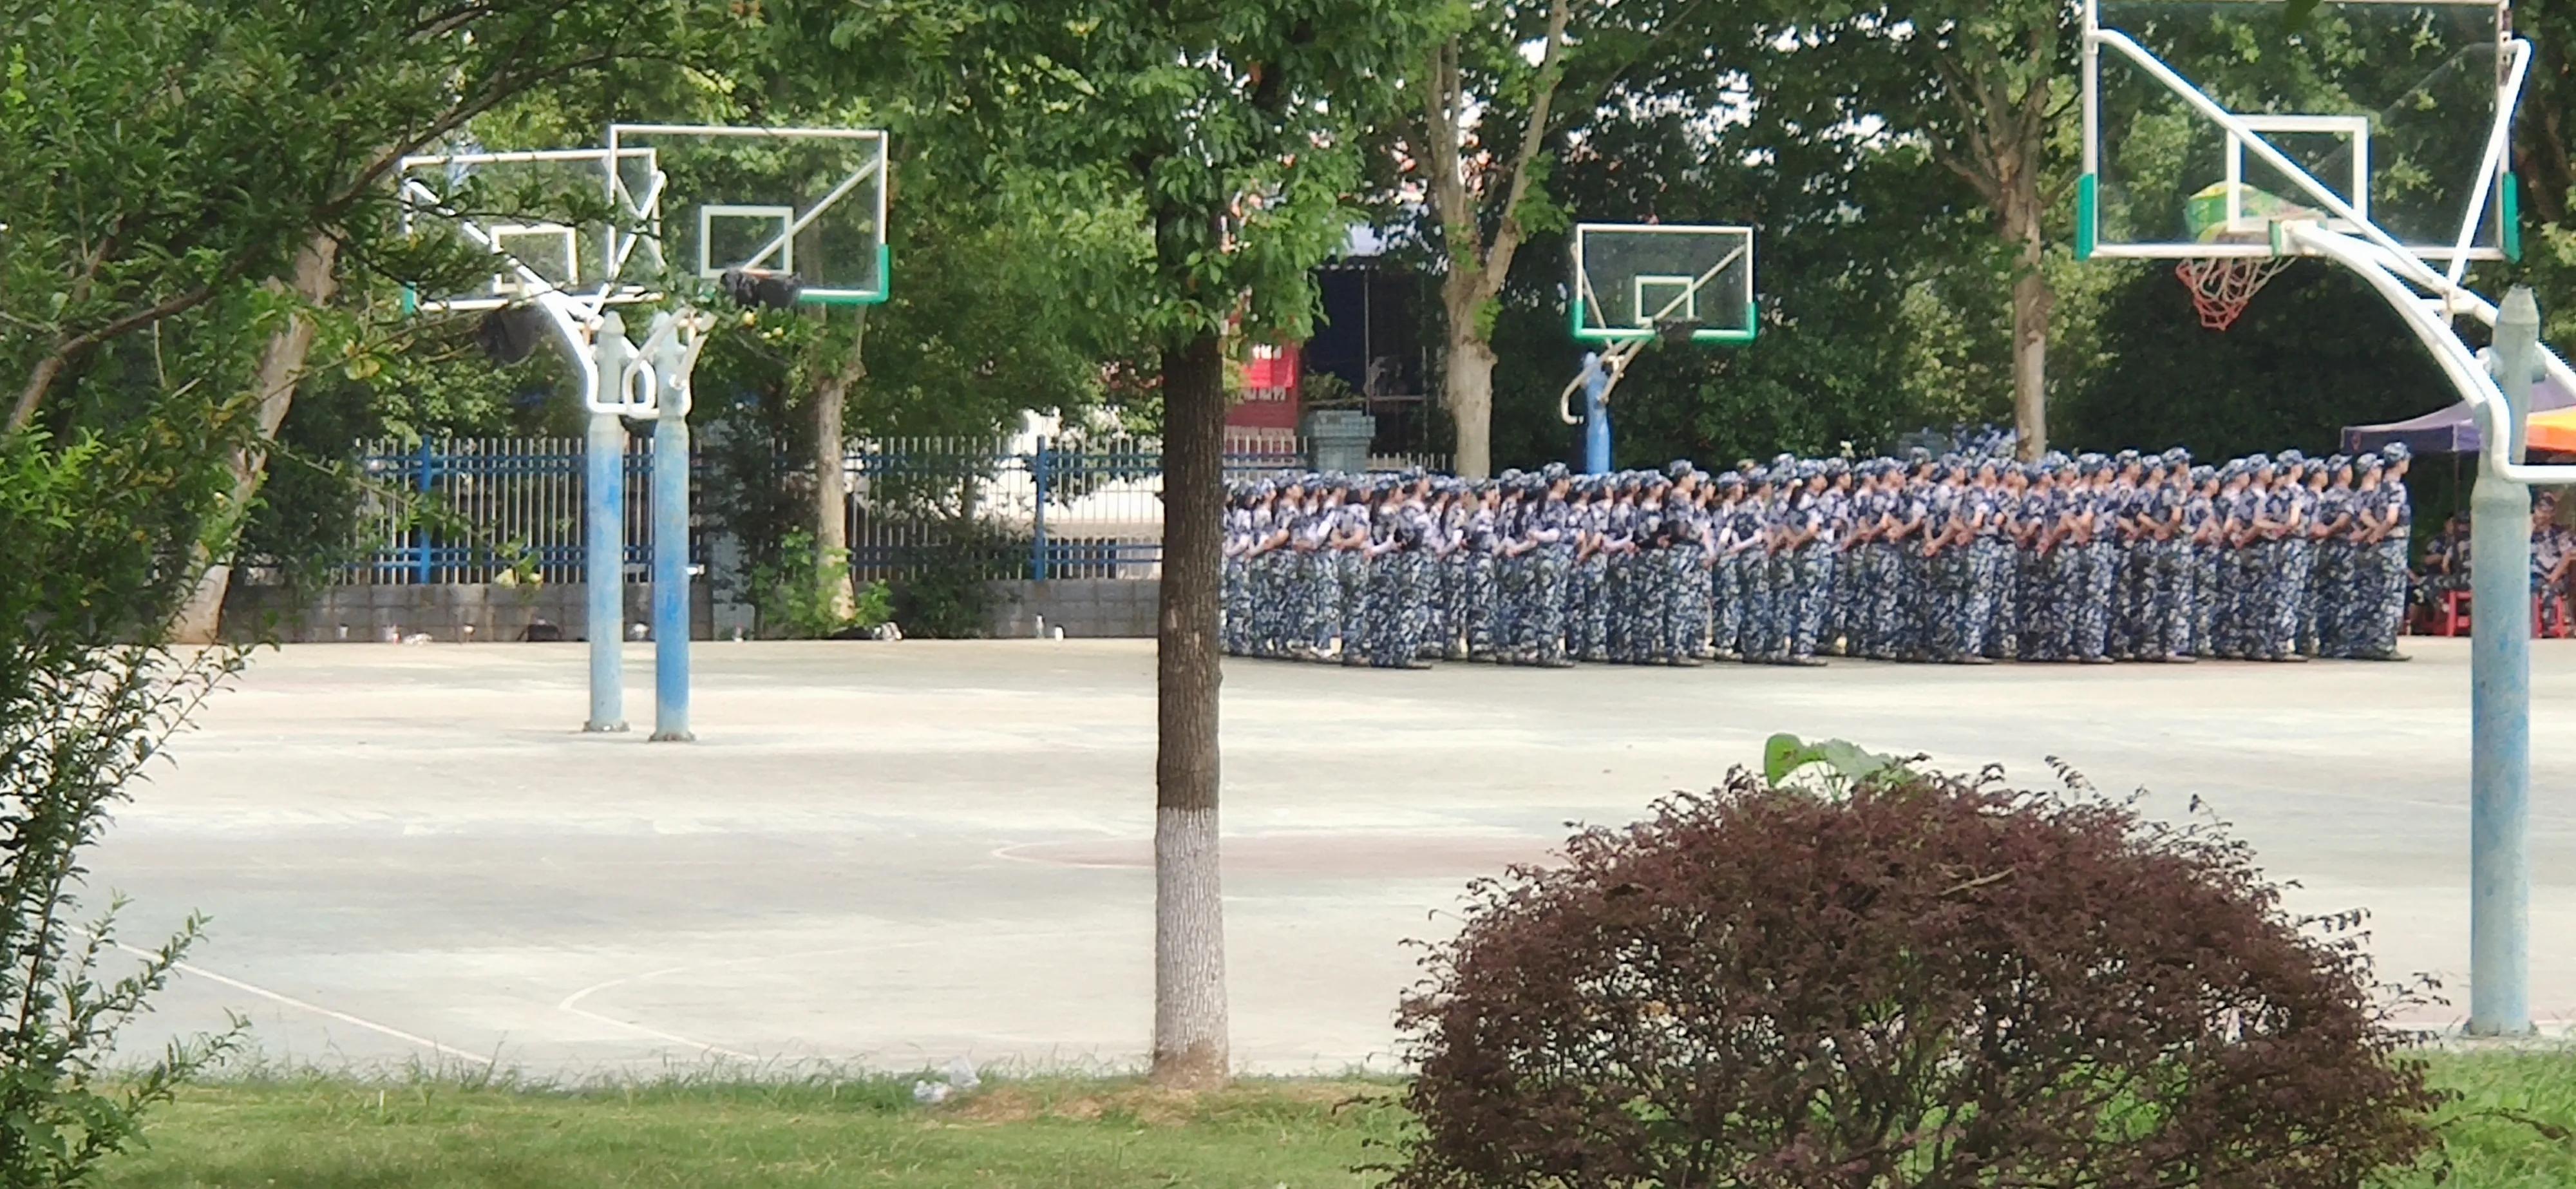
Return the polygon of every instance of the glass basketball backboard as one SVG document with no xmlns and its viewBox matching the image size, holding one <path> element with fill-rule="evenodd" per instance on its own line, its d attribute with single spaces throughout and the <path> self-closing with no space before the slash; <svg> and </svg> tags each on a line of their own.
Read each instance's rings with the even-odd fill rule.
<svg viewBox="0 0 2576 1189">
<path fill-rule="evenodd" d="M 857 129 L 785 129 L 744 126 L 620 124 L 610 126 L 609 146 L 618 153 L 617 190 L 633 208 L 656 213 L 615 245 L 616 273 L 621 282 L 665 291 L 713 288 L 730 272 L 792 279 L 792 300 L 810 304 L 871 304 L 885 300 L 888 290 L 886 137 L 881 131 Z M 651 151 L 641 158 L 622 155 L 639 147 Z"/>
<path fill-rule="evenodd" d="M 1597 343 L 1619 342 L 1684 332 L 1698 342 L 1747 342 L 1755 337 L 1757 322 L 1754 300 L 1754 230 L 1745 227 L 1588 223 L 1575 226 L 1572 241 L 1575 289 L 1571 309 L 1574 334 L 1579 341 Z"/>
<path fill-rule="evenodd" d="M 2504 145 L 2519 84 L 2506 6 L 2496 0 L 2325 0 L 2295 32 L 2285 24 L 2283 0 L 2086 0 L 2084 103 L 2085 170 L 2079 190 L 2078 254 L 2174 260 L 2273 255 L 2291 250 L 2275 232 L 2283 223 L 2309 222 L 2438 264 L 2518 255 Z"/>
<path fill-rule="evenodd" d="M 449 243 L 461 253 L 490 256 L 489 268 L 469 267 L 407 293 L 417 308 L 425 312 L 487 310 L 528 301 L 544 292 L 559 292 L 596 305 L 626 297 L 613 282 L 613 262 L 619 224 L 635 221 L 642 213 L 620 199 L 613 188 L 619 161 L 643 170 L 652 169 L 650 149 L 614 150 L 585 148 L 408 156 L 399 162 L 398 196 L 402 229 L 418 240 Z"/>
</svg>

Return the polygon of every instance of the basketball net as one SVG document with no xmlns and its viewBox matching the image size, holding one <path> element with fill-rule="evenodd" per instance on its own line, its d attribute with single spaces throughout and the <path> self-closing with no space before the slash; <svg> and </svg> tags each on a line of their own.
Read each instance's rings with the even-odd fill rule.
<svg viewBox="0 0 2576 1189">
<path fill-rule="evenodd" d="M 2205 329 L 2224 332 L 2238 320 L 2254 296 L 2290 265 L 2287 258 L 2246 257 L 2184 260 L 2176 266 L 2176 274 L 2192 293 L 2194 306 Z"/>
</svg>

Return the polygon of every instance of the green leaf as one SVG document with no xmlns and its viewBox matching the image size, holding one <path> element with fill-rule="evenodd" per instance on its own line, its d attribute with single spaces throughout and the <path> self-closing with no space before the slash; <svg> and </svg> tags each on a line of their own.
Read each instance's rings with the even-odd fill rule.
<svg viewBox="0 0 2576 1189">
<path fill-rule="evenodd" d="M 1770 737 L 1766 742 L 1764 750 L 1764 775 L 1766 782 L 1776 786 L 1782 783 L 1790 774 L 1816 759 L 1816 753 L 1794 734 L 1780 733 Z"/>
</svg>

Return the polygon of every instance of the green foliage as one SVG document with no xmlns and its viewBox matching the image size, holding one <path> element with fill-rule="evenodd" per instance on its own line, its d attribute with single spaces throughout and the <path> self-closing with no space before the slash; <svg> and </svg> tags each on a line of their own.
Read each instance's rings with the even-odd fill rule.
<svg viewBox="0 0 2576 1189">
<path fill-rule="evenodd" d="M 957 138 L 974 176 L 1014 185 L 1042 176 L 1102 197 L 1153 245 L 1096 287 L 1131 296 L 1149 342 L 1173 346 L 1240 325 L 1256 335 L 1301 336 L 1313 317 L 1312 267 L 1340 247 L 1359 174 L 1358 130 L 1395 103 L 1390 68 L 1412 51 L 1423 8 L 1390 0 L 1335 0 L 1331 3 L 1244 2 L 1197 13 L 1146 0 L 1092 0 L 1040 9 L 938 0 L 911 0 L 851 10 L 832 33 L 836 45 L 901 43 L 909 60 L 909 91 L 944 105 L 939 133 Z"/>
<path fill-rule="evenodd" d="M 1354 409 L 1366 406 L 1366 396 L 1336 374 L 1325 372 L 1318 372 L 1305 377 L 1300 395 L 1301 405 L 1308 409 Z"/>
<path fill-rule="evenodd" d="M 752 596 L 765 636 L 796 639 L 842 638 L 876 628 L 892 619 L 892 604 L 887 586 L 881 582 L 859 584 L 851 614 L 841 614 L 839 583 L 846 577 L 850 559 L 847 550 L 819 551 L 811 534 L 800 531 L 787 533 L 774 560 L 756 567 L 751 576 Z"/>
<path fill-rule="evenodd" d="M 155 0 L 75 13 L 32 0 L 0 5 L 8 84 L 0 92 L 0 198 L 11 231 L 0 239 L 0 306 L 10 315 L 10 334 L 0 341 L 0 372 L 16 380 L 7 424 L 14 429 L 58 402 L 113 341 L 216 303 L 239 299 L 256 281 L 285 274 L 290 258 L 323 229 L 341 238 L 343 257 L 366 269 L 400 269 L 405 253 L 392 222 L 388 176 L 400 156 L 440 142 L 477 113 L 541 85 L 568 87 L 596 78 L 607 64 L 648 49 L 657 59 L 688 61 L 708 38 L 739 23 L 718 0 L 679 0 L 645 21 L 627 6 L 593 2 L 462 7 L 437 14 L 394 0 L 282 7 L 245 0 Z"/>
<path fill-rule="evenodd" d="M 210 432 L 203 405 L 178 402 L 193 418 L 140 417 L 113 432 L 83 432 L 59 440 L 42 431 L 0 436 L 0 539 L 8 542 L 12 563 L 0 576 L 0 851 L 0 952 L 0 1119 L 0 1186 L 67 1186 L 88 1183 L 104 1160 L 136 1143 L 145 1111 L 167 1100 L 176 1084 L 231 1047 L 233 1034 L 171 1044 L 161 1055 L 125 1070 L 115 1066 L 120 1030 L 148 1007 L 203 928 L 197 917 L 149 949 L 126 945 L 115 931 L 120 901 L 84 907 L 85 854 L 100 840 L 116 807 L 206 696 L 240 668 L 241 654 L 228 648 L 181 651 L 166 647 L 170 618 L 194 583 L 194 546 L 228 527 L 210 513 L 220 494 L 212 464 L 235 438 L 217 421 Z"/>
<path fill-rule="evenodd" d="M 1875 779 L 1911 777 L 1913 769 L 1899 757 L 1869 751 L 1839 738 L 1808 743 L 1789 733 L 1771 735 L 1764 747 L 1762 770 L 1765 782 L 1776 788 L 1788 786 L 1794 776 L 1821 775 L 1828 783 L 1844 787 Z"/>
<path fill-rule="evenodd" d="M 906 559 L 905 575 L 892 589 L 895 621 L 909 638 L 969 639 L 985 637 L 994 599 L 993 582 L 1022 575 L 1020 562 L 1029 544 L 988 523 L 950 518 L 930 538 L 944 542 L 940 547 L 921 549 Z"/>
<path fill-rule="evenodd" d="M 2188 298 L 2168 269 L 2098 265 L 2119 279 L 2100 311 L 2101 364 L 2068 385 L 2062 436 L 2068 443 L 2086 448 L 2186 446 L 2206 458 L 2293 447 L 2320 453 L 2336 449 L 2340 426 L 2400 419 L 2443 406 L 2456 398 L 2430 358 L 2378 296 L 2355 277 L 2319 262 L 2294 266 L 2257 297 L 2236 327 L 2223 335 L 2204 330 L 2190 314 Z"/>
</svg>

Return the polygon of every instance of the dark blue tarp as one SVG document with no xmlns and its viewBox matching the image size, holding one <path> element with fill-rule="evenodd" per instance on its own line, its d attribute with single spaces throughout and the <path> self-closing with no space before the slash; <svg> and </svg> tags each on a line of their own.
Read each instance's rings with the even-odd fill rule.
<svg viewBox="0 0 2576 1189">
<path fill-rule="evenodd" d="M 2481 436 L 2466 401 L 2408 420 L 2383 424 L 2345 427 L 2342 431 L 2342 448 L 2347 455 L 2378 450 L 2393 442 L 2402 442 L 2418 454 L 2452 453 L 2475 454 L 2482 448 Z M 2532 412 L 2547 412 L 2576 405 L 2576 398 L 2554 383 L 2544 379 L 2534 384 Z"/>
</svg>

